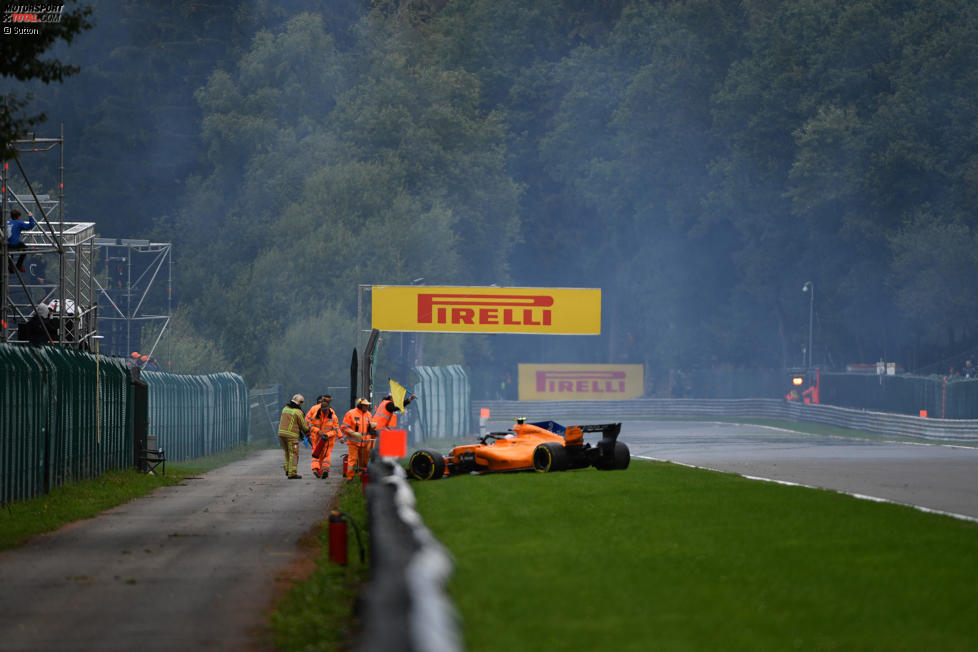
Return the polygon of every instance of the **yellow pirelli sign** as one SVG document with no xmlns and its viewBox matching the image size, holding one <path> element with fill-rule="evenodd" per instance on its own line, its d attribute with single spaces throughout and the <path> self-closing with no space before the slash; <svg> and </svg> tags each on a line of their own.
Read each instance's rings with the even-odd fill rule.
<svg viewBox="0 0 978 652">
<path fill-rule="evenodd" d="M 372 286 L 372 328 L 383 331 L 598 335 L 601 328 L 601 290 L 572 288 L 520 288 L 476 287 Z"/>
<path fill-rule="evenodd" d="M 518 364 L 519 401 L 548 400 L 616 400 L 642 397 L 644 393 L 644 367 L 640 364 Z"/>
</svg>

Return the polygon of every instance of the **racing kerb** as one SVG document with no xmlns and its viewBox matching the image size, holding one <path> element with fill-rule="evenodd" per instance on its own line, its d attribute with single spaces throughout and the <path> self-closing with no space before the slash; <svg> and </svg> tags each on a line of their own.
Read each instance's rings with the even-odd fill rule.
<svg viewBox="0 0 978 652">
<path fill-rule="evenodd" d="M 369 464 L 370 481 L 366 488 L 370 538 L 371 579 L 364 595 L 363 626 L 357 649 L 361 652 L 387 651 L 400 652 L 458 652 L 463 650 L 456 609 L 444 590 L 455 566 L 450 553 L 434 538 L 415 509 L 415 497 L 407 481 L 405 471 L 393 461 L 375 458 Z"/>
<path fill-rule="evenodd" d="M 938 419 L 869 411 L 825 405 L 796 403 L 778 399 L 634 399 L 619 401 L 476 401 L 472 403 L 473 418 L 476 423 L 481 409 L 489 408 L 492 420 L 509 420 L 525 416 L 528 420 L 577 419 L 619 421 L 634 419 L 663 418 L 763 418 L 818 423 L 838 427 L 933 442 L 978 443 L 978 420 Z"/>
</svg>

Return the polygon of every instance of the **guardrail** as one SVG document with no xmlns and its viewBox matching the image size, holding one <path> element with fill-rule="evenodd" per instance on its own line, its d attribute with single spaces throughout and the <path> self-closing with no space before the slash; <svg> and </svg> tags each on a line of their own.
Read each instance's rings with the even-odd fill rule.
<svg viewBox="0 0 978 652">
<path fill-rule="evenodd" d="M 382 650 L 390 652 L 459 652 L 462 648 L 457 613 L 445 589 L 453 569 L 453 561 L 447 550 L 434 538 L 415 509 L 415 497 L 407 482 L 404 470 L 394 462 L 375 458 L 369 466 L 371 480 L 366 489 L 371 547 L 370 559 L 371 579 L 364 596 L 363 626 L 357 649 L 363 652 Z"/>
<path fill-rule="evenodd" d="M 816 423 L 932 442 L 978 443 L 978 420 L 937 419 L 862 410 L 826 405 L 792 403 L 779 399 L 633 399 L 622 401 L 476 401 L 472 403 L 473 419 L 477 423 L 480 410 L 488 407 L 494 420 L 525 417 L 530 420 L 561 419 L 621 420 L 651 418 L 723 418 L 728 417 L 777 419 Z"/>
</svg>

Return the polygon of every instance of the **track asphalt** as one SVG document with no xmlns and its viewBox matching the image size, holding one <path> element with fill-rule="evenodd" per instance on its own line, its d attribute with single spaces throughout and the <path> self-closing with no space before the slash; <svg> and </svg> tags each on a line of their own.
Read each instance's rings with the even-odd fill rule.
<svg viewBox="0 0 978 652">
<path fill-rule="evenodd" d="M 623 423 L 620 439 L 628 444 L 632 456 L 673 462 L 775 481 L 792 483 L 838 491 L 866 498 L 889 501 L 978 521 L 978 448 L 896 442 L 807 434 L 763 426 L 723 423 L 681 422 L 633 422 Z"/>
<path fill-rule="evenodd" d="M 172 487 L 167 487 L 108 511 L 95 518 L 70 524 L 59 531 L 37 537 L 21 548 L 0 553 L 0 651 L 215 650 L 267 650 L 267 614 L 276 590 L 290 581 L 289 571 L 301 554 L 299 542 L 327 517 L 328 505 L 340 484 L 341 457 L 347 446 L 335 446 L 332 463 L 336 472 L 326 479 L 317 479 L 309 470 L 309 449 L 300 447 L 300 480 L 288 480 L 283 472 L 281 450 L 267 450 Z"/>
</svg>

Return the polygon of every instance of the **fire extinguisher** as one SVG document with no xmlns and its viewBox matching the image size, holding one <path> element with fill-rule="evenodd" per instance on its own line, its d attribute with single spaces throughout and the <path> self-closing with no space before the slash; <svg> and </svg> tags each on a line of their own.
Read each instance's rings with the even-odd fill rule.
<svg viewBox="0 0 978 652">
<path fill-rule="evenodd" d="M 330 562 L 346 566 L 348 561 L 347 549 L 348 535 L 347 522 L 352 523 L 355 531 L 361 565 L 365 561 L 365 552 L 362 543 L 359 529 L 355 521 L 348 513 L 332 510 L 328 519 L 329 527 L 329 551 L 328 558 Z"/>
<path fill-rule="evenodd" d="M 343 476 L 345 477 L 347 476 L 348 466 L 348 454 L 343 454 L 342 457 L 342 466 Z"/>
</svg>

